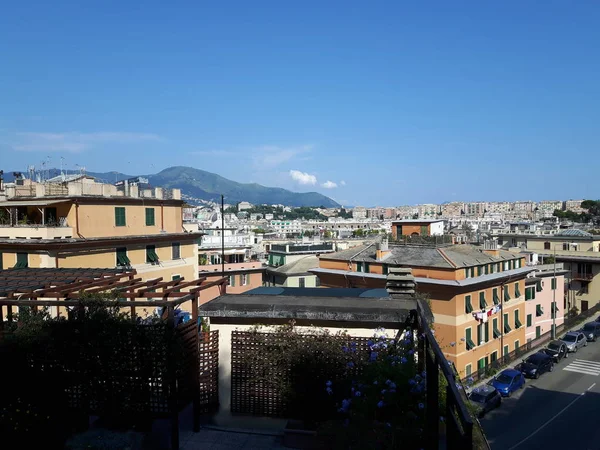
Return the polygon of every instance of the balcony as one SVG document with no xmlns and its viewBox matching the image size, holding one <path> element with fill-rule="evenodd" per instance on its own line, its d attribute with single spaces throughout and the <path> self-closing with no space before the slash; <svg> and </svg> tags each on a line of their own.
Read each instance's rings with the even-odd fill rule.
<svg viewBox="0 0 600 450">
<path fill-rule="evenodd" d="M 231 263 L 225 262 L 225 272 L 233 271 L 259 269 L 263 267 L 263 263 L 256 261 L 246 261 L 248 262 L 235 263 Z M 198 268 L 200 275 L 204 275 L 208 272 L 215 272 L 220 273 L 222 269 L 220 262 L 215 264 L 209 264 L 199 265 Z"/>
<path fill-rule="evenodd" d="M 47 223 L 48 224 L 34 223 L 23 223 L 10 225 L 8 224 L 0 224 L 0 239 L 58 239 L 73 238 L 73 230 L 67 223 L 66 218 L 60 218 L 59 222 Z"/>
<path fill-rule="evenodd" d="M 252 240 L 250 235 L 245 234 L 243 235 L 228 235 L 224 236 L 224 244 L 226 248 L 241 247 L 252 247 Z M 222 242 L 222 237 L 218 235 L 204 235 L 201 240 L 201 244 L 199 245 L 199 249 L 221 248 Z"/>
<path fill-rule="evenodd" d="M 594 276 L 594 274 L 590 273 L 575 273 L 571 274 L 571 280 L 582 281 L 588 281 L 588 282 L 592 280 Z"/>
</svg>

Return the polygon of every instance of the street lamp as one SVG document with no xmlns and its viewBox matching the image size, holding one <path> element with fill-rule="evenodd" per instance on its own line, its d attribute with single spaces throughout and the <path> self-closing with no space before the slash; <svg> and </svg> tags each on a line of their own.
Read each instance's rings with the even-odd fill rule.
<svg viewBox="0 0 600 450">
<path fill-rule="evenodd" d="M 556 290 L 557 286 L 556 277 L 556 242 L 553 247 L 554 260 L 553 261 L 553 280 L 551 284 L 551 289 L 553 286 L 553 303 L 551 307 L 552 315 L 552 328 L 551 332 L 552 340 L 556 340 Z"/>
</svg>

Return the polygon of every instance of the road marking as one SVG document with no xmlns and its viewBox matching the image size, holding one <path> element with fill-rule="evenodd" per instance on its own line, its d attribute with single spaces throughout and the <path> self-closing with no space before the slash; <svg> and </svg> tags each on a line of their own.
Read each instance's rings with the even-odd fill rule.
<svg viewBox="0 0 600 450">
<path fill-rule="evenodd" d="M 587 390 L 588 391 L 590 391 L 596 384 L 597 383 L 593 383 Z"/>
<path fill-rule="evenodd" d="M 534 436 L 544 428 L 565 411 L 571 406 L 579 399 L 584 396 L 585 392 L 583 392 L 574 399 L 566 406 L 532 433 L 528 436 L 520 441 L 516 444 L 509 448 L 509 450 L 512 450 L 518 447 L 522 444 L 527 441 Z"/>
<path fill-rule="evenodd" d="M 563 370 L 580 373 L 588 375 L 596 376 L 600 375 L 600 362 L 581 360 L 576 359 L 570 364 L 563 368 Z"/>
</svg>

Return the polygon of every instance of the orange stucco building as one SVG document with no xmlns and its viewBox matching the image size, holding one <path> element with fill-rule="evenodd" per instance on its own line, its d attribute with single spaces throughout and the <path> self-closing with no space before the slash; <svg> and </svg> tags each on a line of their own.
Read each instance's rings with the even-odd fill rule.
<svg viewBox="0 0 600 450">
<path fill-rule="evenodd" d="M 389 267 L 410 267 L 417 283 L 417 291 L 430 299 L 435 320 L 434 327 L 436 338 L 449 361 L 453 361 L 462 378 L 484 368 L 502 355 L 513 351 L 526 343 L 525 332 L 525 278 L 531 270 L 525 266 L 524 258 L 514 253 L 495 250 L 486 250 L 470 245 L 427 246 L 401 245 L 388 247 L 385 243 L 367 245 L 349 250 L 321 256 L 318 269 L 312 271 L 319 276 L 322 287 L 363 287 L 384 288 Z"/>
</svg>

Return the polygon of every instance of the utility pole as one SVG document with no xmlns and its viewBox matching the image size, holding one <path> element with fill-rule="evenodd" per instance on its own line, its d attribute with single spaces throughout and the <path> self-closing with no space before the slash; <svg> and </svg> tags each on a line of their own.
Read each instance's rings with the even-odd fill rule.
<svg viewBox="0 0 600 450">
<path fill-rule="evenodd" d="M 221 195 L 221 226 L 222 224 L 221 233 L 221 247 L 222 251 L 221 255 L 222 277 L 225 277 L 225 264 L 224 260 L 225 252 L 224 254 L 225 249 L 224 228 L 224 197 L 225 196 Z"/>
<path fill-rule="evenodd" d="M 551 336 L 554 341 L 556 338 L 556 290 L 557 286 L 556 277 L 556 242 L 553 247 L 554 252 L 553 271 L 553 280 L 551 284 L 551 289 L 553 286 L 553 302 L 551 308 L 552 319 L 553 319 Z"/>
</svg>

